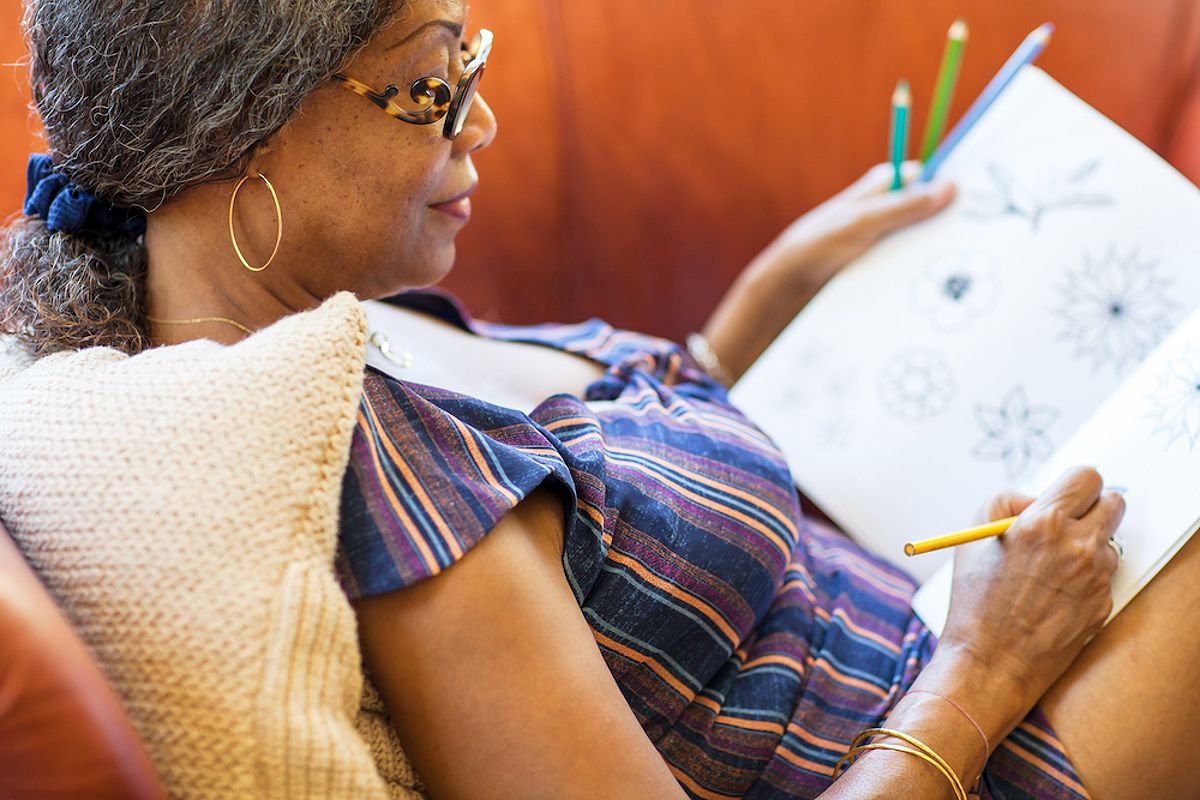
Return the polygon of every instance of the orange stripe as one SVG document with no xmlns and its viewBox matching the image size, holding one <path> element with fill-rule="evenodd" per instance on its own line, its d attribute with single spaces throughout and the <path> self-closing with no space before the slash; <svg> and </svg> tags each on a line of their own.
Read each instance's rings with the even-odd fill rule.
<svg viewBox="0 0 1200 800">
<path fill-rule="evenodd" d="M 419 526 L 413 521 L 392 489 L 390 481 L 385 479 L 380 481 L 381 487 L 388 500 L 390 508 L 401 518 L 402 523 L 415 533 L 419 532 Z M 431 550 L 420 535 L 409 536 L 414 543 L 427 568 L 431 574 L 436 574 L 440 568 Z M 375 444 L 375 437 L 368 435 L 367 439 L 373 463 L 381 476 L 385 473 Z M 360 410 L 358 414 L 359 423 L 370 431 L 370 427 Z M 375 419 L 371 401 L 368 396 L 365 404 Z M 381 433 L 379 439 L 387 439 Z"/>
<path fill-rule="evenodd" d="M 643 664 L 649 668 L 659 677 L 673 688 L 690 703 L 695 696 L 690 689 L 673 676 L 665 667 L 648 655 L 625 646 L 605 636 L 593 628 L 593 637 L 602 645 L 638 663 Z"/>
<path fill-rule="evenodd" d="M 659 464 L 674 473 L 681 474 L 709 486 L 748 502 L 766 512 L 780 522 L 795 538 L 797 533 L 794 522 L 787 515 L 783 514 L 773 505 L 748 492 L 742 490 L 723 482 L 717 481 L 700 474 L 678 466 L 658 457 L 637 451 L 613 447 L 612 452 L 622 453 L 634 456 Z"/>
<path fill-rule="evenodd" d="M 1067 775 L 1045 761 L 1007 738 L 1001 745 L 1009 748 L 1030 764 L 1067 787 L 1086 797 L 1090 795 L 1084 787 Z"/>
<path fill-rule="evenodd" d="M 383 447 L 412 487 L 417 500 L 440 532 L 448 545 L 454 540 L 454 536 L 438 508 L 418 480 L 409 467 L 407 462 L 389 438 L 383 436 L 378 439 L 383 442 Z M 376 416 L 376 422 L 380 429 L 384 428 Z M 374 409 L 370 413 L 374 418 Z"/>
<path fill-rule="evenodd" d="M 1036 726 L 1023 722 L 1019 727 L 1023 732 L 1027 733 L 1040 740 L 1045 744 L 1052 749 L 1065 752 L 1065 748 L 1061 741 L 1054 737 L 1046 733 Z"/>
<path fill-rule="evenodd" d="M 594 439 L 602 443 L 605 441 L 601 433 L 597 431 L 589 431 L 568 439 L 559 439 L 563 444 L 567 446 L 578 444 L 590 439 Z"/>
<path fill-rule="evenodd" d="M 787 731 L 799 738 L 810 744 L 839 753 L 845 753 L 848 749 L 848 745 L 844 742 L 840 742 L 823 738 L 815 735 L 793 722 L 787 726 Z"/>
<path fill-rule="evenodd" d="M 693 702 L 693 703 L 716 713 L 720 712 L 720 706 L 716 701 L 704 696 L 697 696 Z"/>
<path fill-rule="evenodd" d="M 553 431 L 559 428 L 574 425 L 584 424 L 594 426 L 595 424 L 595 419 L 586 417 L 570 417 L 568 418 L 563 418 L 547 423 L 544 427 L 548 430 Z"/>
<path fill-rule="evenodd" d="M 467 426 L 454 416 L 448 417 L 458 428 L 476 465 L 483 474 L 488 482 L 494 489 L 507 497 L 512 504 L 517 504 L 520 499 L 517 494 L 506 488 L 500 480 L 496 478 L 486 458 L 479 449 L 477 442 Z"/>
<path fill-rule="evenodd" d="M 712 501 L 686 488 L 680 484 L 656 473 L 651 472 L 648 468 L 636 463 L 622 462 L 622 465 L 643 473 L 649 477 L 672 488 L 679 494 L 694 501 L 699 505 L 721 512 L 728 516 L 738 520 L 747 526 L 753 528 L 774 544 L 783 555 L 790 557 L 791 553 L 791 546 L 763 524 L 741 512 L 729 506 Z M 618 448 L 610 448 L 613 452 Z"/>
<path fill-rule="evenodd" d="M 744 662 L 740 671 L 744 671 L 758 666 L 770 664 L 778 664 L 786 666 L 796 671 L 799 675 L 803 675 L 805 670 L 804 664 L 788 656 L 777 654 L 772 654 L 759 657 L 749 661 Z"/>
<path fill-rule="evenodd" d="M 776 751 L 777 754 L 791 763 L 822 775 L 832 775 L 832 767 L 828 765 L 812 761 L 792 752 L 784 747 L 780 747 Z"/>
<path fill-rule="evenodd" d="M 817 600 L 815 595 L 807 584 L 799 578 L 791 578 L 784 582 L 781 587 L 781 592 L 789 589 L 798 588 L 813 605 L 819 613 L 821 610 L 817 604 Z"/>
<path fill-rule="evenodd" d="M 632 558 L 616 551 L 609 551 L 608 560 L 624 565 L 640 576 L 643 580 L 664 591 L 670 596 L 683 602 L 697 610 L 715 624 L 727 638 L 730 644 L 741 639 L 733 627 L 708 605 L 693 595 L 686 593 L 682 593 L 682 589 L 656 575 L 639 562 Z"/>
<path fill-rule="evenodd" d="M 848 616 L 842 608 L 835 608 L 832 615 L 839 617 L 849 629 L 857 635 L 861 637 L 877 643 L 889 651 L 897 655 L 901 652 L 899 646 L 875 633 L 860 626 L 853 622 Z"/>
<path fill-rule="evenodd" d="M 814 661 L 814 667 L 819 669 L 840 684 L 846 686 L 859 689 L 883 699 L 887 697 L 887 691 L 860 679 L 845 675 L 832 666 L 826 659 L 822 658 Z"/>
<path fill-rule="evenodd" d="M 582 500 L 577 500 L 577 509 L 583 510 L 603 531 L 605 522 L 603 514 L 592 505 Z"/>
<path fill-rule="evenodd" d="M 762 731 L 777 734 L 775 735 L 782 736 L 784 731 L 784 727 L 777 723 L 761 720 L 755 720 L 723 715 L 718 715 L 715 719 L 716 723 L 744 730 Z"/>
<path fill-rule="evenodd" d="M 691 777 L 681 770 L 668 762 L 664 762 L 674 775 L 676 779 L 688 789 L 693 794 L 705 800 L 726 800 L 729 798 L 736 798 L 738 795 L 731 795 L 715 793 L 705 789 L 695 782 Z"/>
</svg>

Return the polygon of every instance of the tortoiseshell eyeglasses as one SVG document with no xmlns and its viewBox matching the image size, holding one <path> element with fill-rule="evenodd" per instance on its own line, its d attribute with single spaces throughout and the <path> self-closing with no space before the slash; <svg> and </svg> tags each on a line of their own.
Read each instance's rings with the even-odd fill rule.
<svg viewBox="0 0 1200 800">
<path fill-rule="evenodd" d="M 427 77 L 418 79 L 409 88 L 409 96 L 418 105 L 418 110 L 408 111 L 392 100 L 402 91 L 396 85 L 390 84 L 380 93 L 366 83 L 340 73 L 332 76 L 339 84 L 370 101 L 390 116 L 407 123 L 422 125 L 432 124 L 445 117 L 443 137 L 454 140 L 462 131 L 492 48 L 493 34 L 489 29 L 480 29 L 470 45 L 463 43 L 461 53 L 465 68 L 452 95 L 449 83 L 439 78 Z"/>
</svg>

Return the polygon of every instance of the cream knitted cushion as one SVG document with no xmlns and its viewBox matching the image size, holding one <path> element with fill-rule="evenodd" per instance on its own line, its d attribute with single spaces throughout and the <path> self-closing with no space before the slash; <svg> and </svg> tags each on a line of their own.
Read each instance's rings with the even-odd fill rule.
<svg viewBox="0 0 1200 800">
<path fill-rule="evenodd" d="M 106 347 L 29 359 L 8 342 L 0 346 L 0 513 L 24 555 L 60 602 L 116 688 L 173 797 L 347 798 L 416 797 L 394 781 L 416 782 L 393 741 L 379 742 L 378 713 L 358 722 L 363 685 L 354 615 L 332 572 L 340 491 L 362 387 L 367 318 L 354 295 L 342 291 L 310 311 L 289 316 L 231 347 L 199 340 L 128 356 Z M 374 759 L 393 773 L 385 783 Z M 356 724 L 372 737 L 370 748 Z"/>
</svg>

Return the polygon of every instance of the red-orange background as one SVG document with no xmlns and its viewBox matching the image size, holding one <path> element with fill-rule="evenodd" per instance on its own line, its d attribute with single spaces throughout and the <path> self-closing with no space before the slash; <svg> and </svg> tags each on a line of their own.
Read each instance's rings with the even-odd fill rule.
<svg viewBox="0 0 1200 800">
<path fill-rule="evenodd" d="M 884 154 L 889 96 L 898 76 L 911 79 L 917 103 L 914 131 L 921 131 L 946 29 L 955 16 L 965 16 L 972 29 L 954 114 L 961 112 L 1027 31 L 1049 19 L 1059 30 L 1039 64 L 1073 91 L 1200 181 L 1200 5 L 1194 0 L 1040 0 L 1018 4 L 1007 0 L 587 0 L 472 0 L 472 24 L 492 27 L 498 39 L 483 91 L 501 119 L 499 137 L 477 160 L 483 178 L 472 223 L 460 236 L 459 262 L 445 283 L 482 316 L 516 322 L 605 317 L 615 324 L 678 338 L 699 324 L 737 272 L 788 221 L 841 187 Z M 20 77 L 0 74 L 0 211 L 16 210 L 23 194 L 25 156 L 35 143 Z M 0 60 L 22 57 L 16 0 L 0 0 Z"/>
</svg>

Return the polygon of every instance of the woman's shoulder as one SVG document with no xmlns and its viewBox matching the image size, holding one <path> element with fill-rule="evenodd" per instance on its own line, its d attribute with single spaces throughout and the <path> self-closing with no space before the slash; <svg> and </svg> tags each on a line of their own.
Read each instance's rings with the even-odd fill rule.
<svg viewBox="0 0 1200 800">
<path fill-rule="evenodd" d="M 574 486 L 567 466 L 527 416 L 456 392 L 401 381 L 368 365 L 342 492 L 337 569 L 344 588 L 353 599 L 405 587 L 441 572 L 477 544 L 514 507 L 547 478 L 561 489 L 565 508 L 574 508 Z"/>
</svg>

